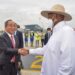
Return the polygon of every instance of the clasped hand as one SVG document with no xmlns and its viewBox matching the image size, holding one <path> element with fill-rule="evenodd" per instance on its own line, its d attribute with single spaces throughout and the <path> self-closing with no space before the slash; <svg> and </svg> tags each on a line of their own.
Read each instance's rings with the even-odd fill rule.
<svg viewBox="0 0 75 75">
<path fill-rule="evenodd" d="M 24 55 L 28 55 L 29 54 L 29 50 L 25 48 L 20 48 L 18 51 L 18 53 L 24 56 Z"/>
</svg>

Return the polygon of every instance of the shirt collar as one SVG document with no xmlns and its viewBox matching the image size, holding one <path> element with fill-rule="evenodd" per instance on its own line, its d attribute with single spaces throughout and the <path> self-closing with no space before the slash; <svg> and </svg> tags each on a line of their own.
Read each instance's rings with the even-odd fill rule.
<svg viewBox="0 0 75 75">
<path fill-rule="evenodd" d="M 6 31 L 5 31 L 10 38 L 11 38 L 11 34 Z M 13 33 L 12 35 L 14 36 Z"/>
<path fill-rule="evenodd" d="M 55 26 L 53 29 L 53 32 L 55 32 L 62 28 L 64 26 L 65 26 L 66 23 L 63 21 L 61 22 L 60 22 L 56 25 Z"/>
</svg>

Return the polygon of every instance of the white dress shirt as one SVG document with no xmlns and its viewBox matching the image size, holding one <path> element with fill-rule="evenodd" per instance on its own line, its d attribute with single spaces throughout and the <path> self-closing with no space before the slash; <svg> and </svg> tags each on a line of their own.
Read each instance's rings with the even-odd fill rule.
<svg viewBox="0 0 75 75">
<path fill-rule="evenodd" d="M 41 73 L 41 75 L 75 75 L 75 57 L 74 59 L 75 55 L 75 37 L 73 29 L 67 25 L 66 24 L 63 20 L 62 22 L 58 23 L 53 29 L 53 33 L 49 40 L 47 44 L 42 48 L 31 49 L 29 50 L 30 54 L 39 54 L 44 55 L 43 58 Z"/>
</svg>

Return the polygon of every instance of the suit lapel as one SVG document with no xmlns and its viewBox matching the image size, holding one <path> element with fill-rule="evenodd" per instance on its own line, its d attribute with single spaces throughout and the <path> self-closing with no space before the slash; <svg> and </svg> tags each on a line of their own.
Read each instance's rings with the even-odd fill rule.
<svg viewBox="0 0 75 75">
<path fill-rule="evenodd" d="M 3 35 L 5 40 L 6 40 L 7 44 L 8 47 L 12 47 L 12 43 L 10 38 L 6 32 L 5 31 Z"/>
<path fill-rule="evenodd" d="M 10 38 L 6 32 L 4 32 L 3 35 L 4 39 L 6 40 L 7 44 L 8 47 L 12 47 L 12 43 Z M 15 48 L 18 48 L 18 44 L 19 44 L 18 40 L 16 36 L 14 36 L 15 42 Z"/>
</svg>

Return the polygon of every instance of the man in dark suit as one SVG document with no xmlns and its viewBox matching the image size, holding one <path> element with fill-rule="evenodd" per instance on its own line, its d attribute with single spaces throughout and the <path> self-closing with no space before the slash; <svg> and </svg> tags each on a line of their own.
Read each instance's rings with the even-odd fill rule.
<svg viewBox="0 0 75 75">
<path fill-rule="evenodd" d="M 17 37 L 19 41 L 19 46 L 17 47 L 22 48 L 23 48 L 23 37 L 22 32 L 18 30 L 20 27 L 20 25 L 15 25 L 17 26 L 17 30 L 16 30 L 15 34 Z M 20 71 L 22 67 L 23 69 L 23 67 L 20 55 L 17 56 L 18 66 L 18 70 L 17 68 L 18 72 L 17 70 L 18 74 L 19 75 L 21 75 Z"/>
<path fill-rule="evenodd" d="M 45 35 L 44 41 L 44 45 L 46 45 L 52 33 L 51 28 L 47 28 L 47 31 Z"/>
<path fill-rule="evenodd" d="M 24 50 L 19 48 L 18 45 L 19 47 L 19 42 L 16 36 L 14 36 L 14 34 L 16 26 L 15 22 L 11 20 L 7 20 L 5 23 L 5 31 L 0 37 L 0 75 L 17 75 L 17 60 L 16 59 L 17 55 L 21 54 L 24 55 L 25 53 L 25 51 Z"/>
<path fill-rule="evenodd" d="M 17 25 L 17 29 L 15 34 L 18 38 L 19 42 L 19 48 L 23 48 L 23 37 L 22 32 L 18 30 L 20 27 L 21 26 Z"/>
</svg>

